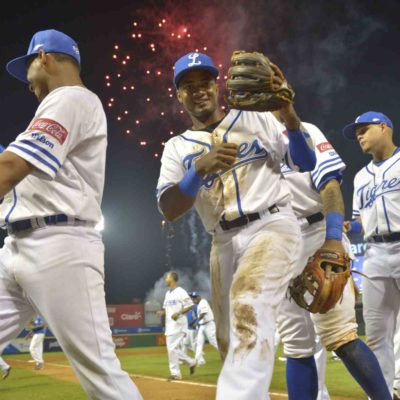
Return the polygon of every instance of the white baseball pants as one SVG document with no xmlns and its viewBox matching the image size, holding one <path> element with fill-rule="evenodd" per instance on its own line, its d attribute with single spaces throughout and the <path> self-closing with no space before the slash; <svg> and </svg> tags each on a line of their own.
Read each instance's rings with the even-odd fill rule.
<svg viewBox="0 0 400 400">
<path fill-rule="evenodd" d="M 0 251 L 0 346 L 16 337 L 21 330 L 36 314 L 40 314 L 53 332 L 90 399 L 97 400 L 141 400 L 142 396 L 126 372 L 122 371 L 120 363 L 116 355 L 106 310 L 104 286 L 104 246 L 99 232 L 92 228 L 81 226 L 65 226 L 55 225 L 7 237 L 3 247 Z"/>
<path fill-rule="evenodd" d="M 183 349 L 183 342 L 185 338 L 185 332 L 179 332 L 174 334 L 166 336 L 166 343 L 169 361 L 169 365 L 170 373 L 173 376 L 182 377 L 179 365 L 179 361 L 183 361 L 185 363 L 189 366 L 195 365 L 195 360 L 187 355 Z"/>
<path fill-rule="evenodd" d="M 216 326 L 214 320 L 207 323 L 200 325 L 197 336 L 196 354 L 195 356 L 196 362 L 200 362 L 204 360 L 202 355 L 204 346 L 206 340 L 218 351 L 218 346 L 216 336 Z"/>
<path fill-rule="evenodd" d="M 43 363 L 43 345 L 45 334 L 43 333 L 38 333 L 34 334 L 31 340 L 29 349 L 32 359 L 37 363 Z"/>
<path fill-rule="evenodd" d="M 226 232 L 218 232 L 214 236 L 211 254 L 211 279 L 214 315 L 217 326 L 218 345 L 223 356 L 227 353 L 218 381 L 216 400 L 240 400 L 269 399 L 268 391 L 271 379 L 274 362 L 274 338 L 277 313 L 295 269 L 295 262 L 301 237 L 299 227 L 291 207 L 280 207 L 279 213 L 265 215 L 262 219 L 252 222 L 245 227 Z"/>
</svg>

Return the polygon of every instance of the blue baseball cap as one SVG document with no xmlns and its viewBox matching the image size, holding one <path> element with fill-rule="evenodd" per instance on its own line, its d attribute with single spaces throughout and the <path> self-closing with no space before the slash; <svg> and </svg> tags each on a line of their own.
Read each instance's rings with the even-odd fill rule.
<svg viewBox="0 0 400 400">
<path fill-rule="evenodd" d="M 200 292 L 196 291 L 194 291 L 190 293 L 190 297 L 200 297 Z"/>
<path fill-rule="evenodd" d="M 41 31 L 34 34 L 32 38 L 26 55 L 14 59 L 9 62 L 6 67 L 7 71 L 14 77 L 23 82 L 28 84 L 26 66 L 27 60 L 31 55 L 38 54 L 40 50 L 50 53 L 53 52 L 66 54 L 72 57 L 80 64 L 80 55 L 78 47 L 75 41 L 64 33 L 53 29 Z"/>
<path fill-rule="evenodd" d="M 356 118 L 354 123 L 349 124 L 345 126 L 343 130 L 343 134 L 347 139 L 352 140 L 356 140 L 356 127 L 361 124 L 379 124 L 383 122 L 388 126 L 393 129 L 393 124 L 391 120 L 387 116 L 382 113 L 377 112 L 373 111 L 369 111 L 360 115 Z"/>
<path fill-rule="evenodd" d="M 185 73 L 195 69 L 203 69 L 209 71 L 215 79 L 219 74 L 219 70 L 215 67 L 213 60 L 208 56 L 204 54 L 196 52 L 192 52 L 183 56 L 176 61 L 174 68 L 174 83 L 176 88 L 178 87 L 179 81 Z"/>
</svg>

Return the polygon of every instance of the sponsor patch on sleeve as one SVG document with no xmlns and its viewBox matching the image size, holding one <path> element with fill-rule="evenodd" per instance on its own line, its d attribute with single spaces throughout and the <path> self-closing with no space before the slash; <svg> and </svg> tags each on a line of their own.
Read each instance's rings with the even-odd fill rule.
<svg viewBox="0 0 400 400">
<path fill-rule="evenodd" d="M 333 148 L 332 145 L 328 142 L 324 142 L 319 144 L 316 146 L 318 148 L 319 152 L 323 153 L 324 152 L 330 150 L 334 149 Z"/>
<path fill-rule="evenodd" d="M 33 122 L 33 123 L 29 128 L 29 130 L 36 130 L 49 135 L 56 139 L 61 145 L 64 143 L 68 135 L 68 131 L 60 124 L 54 120 L 43 118 L 39 118 Z"/>
</svg>

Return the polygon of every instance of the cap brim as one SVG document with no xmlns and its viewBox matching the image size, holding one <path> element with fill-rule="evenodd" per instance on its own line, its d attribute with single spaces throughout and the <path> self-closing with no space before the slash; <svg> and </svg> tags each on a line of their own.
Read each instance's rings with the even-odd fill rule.
<svg viewBox="0 0 400 400">
<path fill-rule="evenodd" d="M 201 70 L 199 69 L 205 70 L 211 73 L 211 75 L 215 78 L 217 78 L 219 74 L 219 72 L 217 68 L 210 66 L 198 65 L 200 66 L 197 66 L 189 67 L 183 70 L 175 77 L 174 82 L 176 87 L 178 87 L 179 81 L 185 73 L 186 73 L 193 70 Z"/>
<path fill-rule="evenodd" d="M 342 134 L 343 132 L 344 137 L 350 140 L 356 140 L 356 126 L 359 124 L 355 123 L 353 123 L 346 125 L 343 129 Z"/>
<path fill-rule="evenodd" d="M 6 66 L 6 69 L 10 75 L 11 75 L 17 79 L 27 84 L 29 84 L 29 83 L 27 79 L 27 74 L 26 65 L 27 61 L 32 55 L 33 54 L 29 55 L 25 55 L 14 59 L 8 62 Z"/>
</svg>

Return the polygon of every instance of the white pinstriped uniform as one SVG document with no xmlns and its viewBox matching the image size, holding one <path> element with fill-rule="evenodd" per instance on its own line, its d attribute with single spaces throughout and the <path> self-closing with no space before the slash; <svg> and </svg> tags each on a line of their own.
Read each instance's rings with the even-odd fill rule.
<svg viewBox="0 0 400 400">
<path fill-rule="evenodd" d="M 101 218 L 101 204 L 104 182 L 107 139 L 107 126 L 105 114 L 100 99 L 85 87 L 71 86 L 56 89 L 50 92 L 40 104 L 34 118 L 26 130 L 17 137 L 4 151 L 14 153 L 34 166 L 33 172 L 25 178 L 5 197 L 0 210 L 0 222 L 11 223 L 28 219 L 36 229 L 12 233 L 5 239 L 5 243 L 0 252 L 0 346 L 16 337 L 29 320 L 37 313 L 48 323 L 71 364 L 88 396 L 93 399 L 118 400 L 128 398 L 138 400 L 143 399 L 127 373 L 123 371 L 115 353 L 106 309 L 104 287 L 104 247 L 101 236 L 93 227 Z M 68 224 L 75 218 L 87 222 L 77 225 L 40 225 L 40 217 L 51 217 L 57 215 L 68 216 Z"/>
<path fill-rule="evenodd" d="M 323 345 L 335 348 L 357 337 L 354 308 L 355 298 L 351 283 L 346 286 L 344 299 L 333 309 L 325 314 L 311 314 L 297 305 L 288 295 L 283 302 L 278 319 L 278 327 L 284 347 L 285 356 L 296 358 L 309 357 L 318 352 L 320 348 L 320 342 L 316 340 L 316 331 L 321 338 Z M 341 172 L 346 167 L 338 154 L 320 130 L 313 124 L 303 123 L 313 140 L 317 161 L 314 170 L 308 173 L 300 173 L 292 170 L 286 166 L 282 169 L 293 195 L 292 206 L 298 218 L 302 231 L 303 245 L 298 262 L 296 275 L 301 273 L 305 266 L 308 258 L 325 242 L 326 225 L 324 220 L 309 225 L 305 217 L 322 212 L 323 205 L 319 190 L 334 174 L 341 182 Z M 326 355 L 325 350 L 323 355 L 316 360 L 317 364 L 319 383 L 318 400 L 325 400 L 330 398 L 325 385 Z M 350 247 L 348 239 L 344 237 L 343 244 L 349 251 Z"/>
<path fill-rule="evenodd" d="M 163 307 L 165 311 L 165 330 L 166 342 L 169 360 L 169 367 L 171 376 L 182 378 L 179 365 L 179 361 L 182 361 L 191 366 L 195 365 L 195 360 L 188 356 L 184 351 L 184 341 L 188 328 L 188 324 L 187 317 L 181 313 L 176 321 L 171 318 L 175 313 L 179 313 L 184 309 L 194 304 L 186 291 L 180 287 L 176 287 L 176 288 L 168 290 L 165 296 Z"/>
<path fill-rule="evenodd" d="M 238 145 L 237 158 L 231 169 L 223 174 L 215 174 L 206 176 L 195 200 L 195 207 L 207 231 L 214 235 L 210 261 L 211 267 L 212 307 L 215 317 L 219 350 L 226 357 L 217 385 L 217 400 L 268 399 L 268 389 L 273 367 L 273 346 L 277 309 L 283 298 L 290 280 L 294 272 L 296 252 L 299 245 L 300 231 L 290 203 L 291 195 L 288 186 L 281 173 L 280 164 L 285 155 L 290 167 L 295 168 L 288 154 L 288 140 L 282 133 L 281 125 L 271 113 L 262 113 L 231 110 L 211 133 L 206 130 L 189 130 L 169 140 L 165 146 L 157 189 L 157 198 L 161 197 L 165 190 L 179 182 L 195 160 L 210 151 L 212 143 L 234 143 Z M 232 221 L 240 216 L 260 212 L 262 218 L 239 228 L 223 231 L 219 225 L 220 220 Z M 270 213 L 268 208 L 276 204 L 280 212 Z M 246 370 L 246 379 L 242 378 Z"/>
<path fill-rule="evenodd" d="M 396 322 L 400 309 L 400 264 L 399 260 L 400 248 L 400 241 L 385 243 L 368 243 L 364 258 L 363 272 L 367 275 L 369 279 L 363 278 L 363 313 L 366 326 L 367 341 L 377 357 L 390 391 L 393 387 L 395 370 L 394 339 Z M 389 234 L 400 231 L 400 152 L 398 148 L 390 158 L 378 163 L 372 161 L 358 172 L 354 179 L 353 208 L 353 218 L 360 217 L 364 231 L 364 239 L 367 240 L 373 236 Z"/>
</svg>

